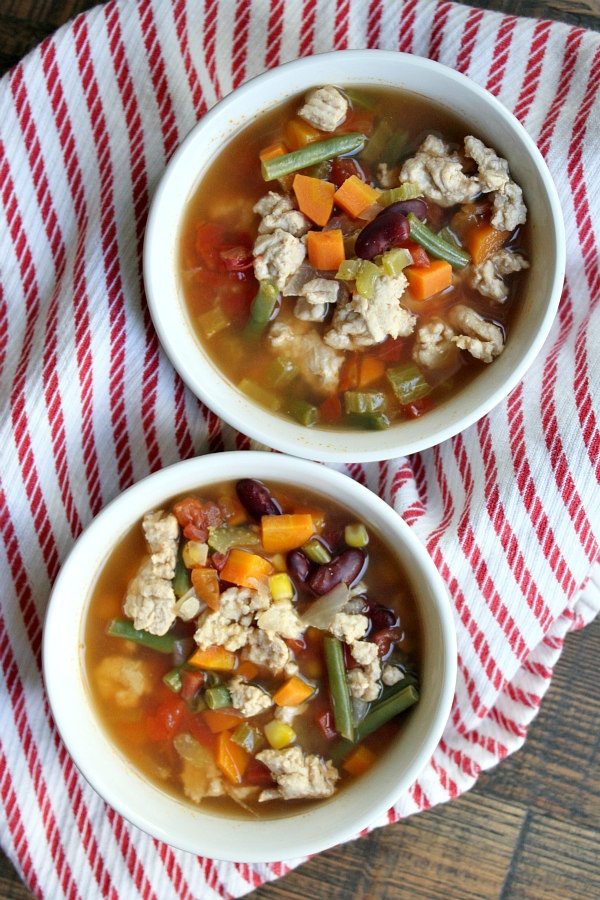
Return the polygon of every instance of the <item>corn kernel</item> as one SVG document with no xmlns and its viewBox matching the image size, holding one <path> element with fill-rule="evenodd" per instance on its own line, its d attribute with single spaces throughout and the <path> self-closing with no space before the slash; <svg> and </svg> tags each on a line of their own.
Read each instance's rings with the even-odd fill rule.
<svg viewBox="0 0 600 900">
<path fill-rule="evenodd" d="M 286 572 L 287 568 L 285 556 L 281 553 L 275 553 L 270 558 L 272 564 L 277 572 Z"/>
<path fill-rule="evenodd" d="M 291 744 L 296 739 L 296 734 L 291 726 L 279 720 L 272 720 L 264 726 L 264 733 L 271 747 L 276 750 L 281 749 Z"/>
<path fill-rule="evenodd" d="M 357 548 L 361 548 L 367 545 L 369 541 L 369 536 L 366 527 L 361 523 L 346 525 L 344 532 L 344 539 L 346 544 L 350 547 Z"/>
<path fill-rule="evenodd" d="M 182 554 L 184 565 L 189 569 L 199 566 L 205 566 L 208 554 L 208 544 L 193 540 L 184 543 Z"/>
<path fill-rule="evenodd" d="M 294 596 L 294 587 L 287 573 L 281 572 L 269 577 L 269 587 L 274 601 L 277 602 L 284 600 L 291 600 Z"/>
</svg>

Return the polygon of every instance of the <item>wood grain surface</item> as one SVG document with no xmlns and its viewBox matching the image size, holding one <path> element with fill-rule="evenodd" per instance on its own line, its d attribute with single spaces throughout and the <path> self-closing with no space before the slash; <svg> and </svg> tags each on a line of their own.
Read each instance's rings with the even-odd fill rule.
<svg viewBox="0 0 600 900">
<path fill-rule="evenodd" d="M 589 900 L 600 897 L 600 692 L 597 687 L 600 661 L 600 620 L 581 632 L 568 638 L 551 687 L 521 751 L 490 772 L 482 775 L 475 789 L 452 803 L 321 854 L 283 879 L 253 892 L 251 900 L 417 900 Z M 9 68 L 42 39 L 74 15 L 96 4 L 79 0 L 0 0 L 0 72 Z M 600 0 L 539 2 L 496 0 L 466 2 L 470 5 L 523 15 L 542 16 L 600 30 Z M 30 900 L 31 896 L 4 855 L 0 851 L 0 900 Z"/>
</svg>

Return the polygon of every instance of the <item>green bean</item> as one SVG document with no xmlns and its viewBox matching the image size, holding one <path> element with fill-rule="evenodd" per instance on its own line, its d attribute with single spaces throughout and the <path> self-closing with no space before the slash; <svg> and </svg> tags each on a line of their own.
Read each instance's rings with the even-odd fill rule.
<svg viewBox="0 0 600 900">
<path fill-rule="evenodd" d="M 181 667 L 177 667 L 167 672 L 163 677 L 163 682 L 169 689 L 175 693 L 179 693 L 182 688 Z"/>
<path fill-rule="evenodd" d="M 419 219 L 413 213 L 409 213 L 407 217 L 410 225 L 410 238 L 422 246 L 430 255 L 448 262 L 455 268 L 464 268 L 471 260 L 470 254 L 446 241 L 430 229 Z"/>
<path fill-rule="evenodd" d="M 259 281 L 259 289 L 252 303 L 249 318 L 244 330 L 244 336 L 251 338 L 258 338 L 272 317 L 276 307 L 279 297 L 279 291 L 275 284 L 268 280 Z"/>
<path fill-rule="evenodd" d="M 232 706 L 231 696 L 228 689 L 223 685 L 218 685 L 213 687 L 207 688 L 204 692 L 204 699 L 207 705 L 211 709 L 218 709 Z"/>
<path fill-rule="evenodd" d="M 343 395 L 344 407 L 345 414 L 358 415 L 367 415 L 384 411 L 385 409 L 385 396 L 382 392 L 376 391 L 345 391 Z"/>
<path fill-rule="evenodd" d="M 131 641 L 162 653 L 169 654 L 173 652 L 175 642 L 177 641 L 177 637 L 173 633 L 168 633 L 164 635 L 155 635 L 145 631 L 135 629 L 132 622 L 128 620 L 116 619 L 109 624 L 108 631 L 109 635 Z"/>
<path fill-rule="evenodd" d="M 361 428 L 367 430 L 384 430 L 390 427 L 390 421 L 388 417 L 385 413 L 376 413 L 372 414 L 347 414 L 345 417 L 346 424 L 352 427 Z"/>
<path fill-rule="evenodd" d="M 348 154 L 361 149 L 366 140 L 366 136 L 357 132 L 352 132 L 309 144 L 295 151 L 266 160 L 261 163 L 262 176 L 265 181 L 270 181 L 338 156 Z"/>
<path fill-rule="evenodd" d="M 386 370 L 386 376 L 395 394 L 402 405 L 407 405 L 431 393 L 432 387 L 426 380 L 417 366 L 413 363 L 408 363 Z"/>
<path fill-rule="evenodd" d="M 288 413 L 301 424 L 307 427 L 313 427 L 316 423 L 318 419 L 318 411 L 317 407 L 301 399 L 292 399 L 288 405 Z"/>
<path fill-rule="evenodd" d="M 217 528 L 213 527 L 209 528 L 208 539 L 208 544 L 210 548 L 220 553 L 225 553 L 233 547 L 251 547 L 260 545 L 261 541 L 257 526 L 251 525 L 239 525 L 235 526 L 221 526 Z"/>
<path fill-rule="evenodd" d="M 325 546 L 319 539 L 312 538 L 302 546 L 301 550 L 311 561 L 321 565 L 331 562 L 331 555 Z"/>
<path fill-rule="evenodd" d="M 356 733 L 356 739 L 359 743 L 369 734 L 378 729 L 397 715 L 416 703 L 419 699 L 419 693 L 414 685 L 407 685 L 396 691 L 385 699 L 374 704 L 365 718 L 358 727 Z"/>
<path fill-rule="evenodd" d="M 253 755 L 265 745 L 264 738 L 260 731 L 252 726 L 247 722 L 242 722 L 231 735 L 231 739 L 237 744 L 245 749 L 249 753 Z"/>
<path fill-rule="evenodd" d="M 354 740 L 354 730 L 350 697 L 346 677 L 342 644 L 338 639 L 332 636 L 326 636 L 323 642 L 324 652 L 328 675 L 329 689 L 336 729 L 341 736 L 351 741 Z"/>
<path fill-rule="evenodd" d="M 185 565 L 183 559 L 182 550 L 183 552 L 184 541 L 180 539 L 178 550 L 174 574 L 172 581 L 172 587 L 176 597 L 180 598 L 189 591 L 191 587 L 191 583 L 189 571 Z"/>
</svg>

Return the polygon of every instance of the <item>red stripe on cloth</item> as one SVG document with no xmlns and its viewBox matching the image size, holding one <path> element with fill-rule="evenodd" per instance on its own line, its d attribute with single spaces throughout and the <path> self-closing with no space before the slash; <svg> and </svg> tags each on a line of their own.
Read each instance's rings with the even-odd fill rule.
<svg viewBox="0 0 600 900">
<path fill-rule="evenodd" d="M 462 751 L 449 747 L 443 738 L 439 745 L 439 749 L 451 760 L 457 765 L 462 772 L 472 778 L 477 778 L 481 771 L 481 766 L 471 757 L 466 754 Z"/>
<path fill-rule="evenodd" d="M 248 48 L 249 29 L 251 12 L 251 4 L 246 0 L 237 0 L 234 17 L 235 22 L 233 36 L 231 69 L 232 83 L 234 88 L 238 87 L 245 80 L 246 74 L 246 64 Z"/>
<path fill-rule="evenodd" d="M 475 46 L 480 25 L 484 15 L 484 11 L 480 9 L 473 9 L 469 13 L 464 26 L 460 47 L 457 57 L 455 67 L 459 72 L 466 73 L 470 66 L 472 56 Z"/>
<path fill-rule="evenodd" d="M 537 143 L 541 153 L 546 156 L 548 152 L 558 117 L 562 111 L 572 85 L 572 81 L 584 32 L 580 29 L 571 29 L 568 34 L 564 49 L 563 63 L 558 81 L 558 88 L 550 104 L 548 113 L 543 123 Z"/>
<path fill-rule="evenodd" d="M 398 50 L 402 52 L 411 52 L 414 36 L 414 24 L 416 16 L 416 8 L 418 4 L 418 0 L 407 0 L 403 3 L 402 7 L 399 25 L 399 31 Z"/>
<path fill-rule="evenodd" d="M 164 866 L 167 874 L 173 885 L 178 900 L 194 900 L 194 895 L 184 875 L 181 867 L 173 850 L 170 846 L 153 838 L 153 843 Z"/>
<path fill-rule="evenodd" d="M 220 100 L 221 94 L 221 90 L 216 68 L 216 40 L 219 0 L 205 0 L 204 11 L 203 44 L 208 74 L 215 92 L 216 98 Z"/>
<path fill-rule="evenodd" d="M 333 46 L 335 50 L 345 49 L 348 45 L 348 35 L 350 8 L 350 0 L 336 0 L 333 42 Z"/>
<path fill-rule="evenodd" d="M 304 0 L 301 22 L 300 33 L 299 56 L 309 55 L 313 47 L 315 28 L 317 0 Z"/>
<path fill-rule="evenodd" d="M 367 46 L 370 48 L 375 48 L 379 46 L 380 33 L 381 29 L 381 19 L 383 11 L 383 0 L 371 0 L 367 15 L 367 27 L 366 31 L 367 39 Z"/>
<path fill-rule="evenodd" d="M 189 31 L 186 4 L 185 0 L 175 0 L 173 7 L 173 16 L 180 50 L 188 80 L 192 102 L 196 115 L 201 116 L 207 111 L 207 105 L 196 69 L 192 61 L 189 42 Z"/>
<path fill-rule="evenodd" d="M 502 18 L 498 31 L 490 68 L 486 85 L 486 89 L 495 94 L 499 93 L 503 81 L 510 52 L 512 41 L 517 23 L 517 19 L 513 16 L 507 16 Z"/>
<path fill-rule="evenodd" d="M 42 895 L 36 871 L 30 854 L 26 831 L 17 796 L 13 786 L 13 781 L 8 766 L 8 762 L 0 739 L 0 800 L 4 809 L 7 826 L 11 836 L 11 841 L 25 880 L 31 892 L 40 896 Z M 9 638 L 5 631 L 0 642 L 0 660 L 4 655 L 5 649 L 3 645 Z"/>
<path fill-rule="evenodd" d="M 123 818 L 116 813 L 113 808 L 106 806 L 106 816 L 120 849 L 125 864 L 138 892 L 144 900 L 159 900 L 144 871 L 143 865 L 138 857 L 129 833 L 129 827 Z"/>
<path fill-rule="evenodd" d="M 151 0 L 138 0 L 137 9 L 155 96 L 158 103 L 159 118 L 166 158 L 168 160 L 177 146 L 179 138 L 174 108 L 167 77 L 164 57 L 157 31 L 154 15 L 154 9 Z"/>
<path fill-rule="evenodd" d="M 433 17 L 430 39 L 428 57 L 435 61 L 439 61 L 440 53 L 446 27 L 453 4 L 445 1 L 438 4 L 437 2 Z"/>
<path fill-rule="evenodd" d="M 272 0 L 268 21 L 267 30 L 267 51 L 265 57 L 265 67 L 270 68 L 278 64 L 280 60 L 281 45 L 281 41 L 283 30 L 283 18 L 285 6 L 284 0 Z"/>
<path fill-rule="evenodd" d="M 222 422 L 212 410 L 199 403 L 198 405 L 205 419 L 208 431 L 208 442 L 209 452 L 219 452 L 225 449 L 222 433 Z"/>
<path fill-rule="evenodd" d="M 536 97 L 539 86 L 543 63 L 552 26 L 551 21 L 543 20 L 538 22 L 535 27 L 527 65 L 523 79 L 520 95 L 516 105 L 513 110 L 514 115 L 519 119 L 524 122 Z"/>
</svg>

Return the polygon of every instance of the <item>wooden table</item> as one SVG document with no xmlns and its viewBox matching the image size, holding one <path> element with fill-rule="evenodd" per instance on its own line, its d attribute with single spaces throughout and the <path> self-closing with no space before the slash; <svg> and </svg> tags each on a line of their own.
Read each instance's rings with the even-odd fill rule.
<svg viewBox="0 0 600 900">
<path fill-rule="evenodd" d="M 392 900 L 421 898 L 447 900 L 549 900 L 600 897 L 600 696 L 598 674 L 600 659 L 600 620 L 583 632 L 568 638 L 552 684 L 523 749 L 490 773 L 482 775 L 475 789 L 454 802 L 322 854 L 282 880 L 253 892 L 252 900 Z M 71 16 L 96 4 L 85 0 L 0 0 L 0 67 L 4 71 Z M 509 0 L 490 0 L 468 4 L 524 15 L 544 16 L 591 28 L 600 29 L 600 0 L 540 2 Z M 22 885 L 8 860 L 0 853 L 0 900 L 29 900 L 31 895 Z"/>
</svg>

